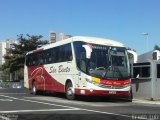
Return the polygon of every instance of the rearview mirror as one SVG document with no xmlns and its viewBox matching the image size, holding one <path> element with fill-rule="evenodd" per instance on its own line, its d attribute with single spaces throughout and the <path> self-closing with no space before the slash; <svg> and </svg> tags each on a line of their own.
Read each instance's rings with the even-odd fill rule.
<svg viewBox="0 0 160 120">
<path fill-rule="evenodd" d="M 92 45 L 88 45 L 90 44 L 86 45 L 82 45 L 82 47 L 84 47 L 86 51 L 86 58 L 90 59 L 91 57 L 92 49 Z"/>
</svg>

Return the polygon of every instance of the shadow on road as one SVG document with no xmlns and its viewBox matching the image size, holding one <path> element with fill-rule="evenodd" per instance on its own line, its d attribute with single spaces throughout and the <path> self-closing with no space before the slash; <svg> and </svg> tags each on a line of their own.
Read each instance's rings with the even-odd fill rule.
<svg viewBox="0 0 160 120">
<path fill-rule="evenodd" d="M 76 96 L 75 100 L 73 101 L 77 101 L 90 102 L 112 102 L 116 103 L 131 102 L 127 100 L 129 99 L 124 98 L 117 98 L 111 97 L 97 96 Z M 43 93 L 45 92 L 41 93 L 38 95 L 43 96 L 47 96 L 60 98 L 65 100 L 66 98 L 64 93 L 48 93 L 50 92 L 45 93 L 47 92 Z"/>
<path fill-rule="evenodd" d="M 90 102 L 112 102 L 117 103 L 128 102 L 128 100 L 123 98 L 115 98 L 111 97 L 97 96 L 76 96 L 76 99 L 73 101 L 77 101 Z M 28 96 L 30 93 L 28 89 L 24 88 L 10 88 L 6 89 L 0 89 L 0 94 L 26 94 Z M 46 92 L 41 92 L 37 95 L 35 96 L 47 96 L 54 97 L 58 98 L 63 99 L 65 100 L 66 98 L 64 93 L 60 93 Z M 34 96 L 32 95 L 31 95 L 32 97 Z"/>
</svg>

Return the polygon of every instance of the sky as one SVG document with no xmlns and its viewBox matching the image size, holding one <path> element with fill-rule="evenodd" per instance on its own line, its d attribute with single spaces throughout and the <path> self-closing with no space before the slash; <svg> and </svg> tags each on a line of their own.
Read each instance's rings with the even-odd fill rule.
<svg viewBox="0 0 160 120">
<path fill-rule="evenodd" d="M 17 39 L 17 35 L 21 34 L 38 35 L 42 35 L 44 39 L 49 40 L 49 32 L 53 31 L 57 33 L 63 33 L 75 36 L 90 36 L 95 37 L 106 38 L 114 40 L 121 42 L 126 46 L 136 50 L 138 55 L 144 53 L 153 49 L 155 45 L 160 45 L 160 0 L 0 0 L 0 41 L 7 39 Z M 148 35 L 143 35 L 143 33 L 148 33 Z"/>
</svg>

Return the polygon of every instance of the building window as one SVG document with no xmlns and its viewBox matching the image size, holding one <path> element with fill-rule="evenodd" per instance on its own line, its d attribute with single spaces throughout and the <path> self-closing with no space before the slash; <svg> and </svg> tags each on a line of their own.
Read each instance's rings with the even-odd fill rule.
<svg viewBox="0 0 160 120">
<path fill-rule="evenodd" d="M 137 76 L 138 74 L 140 78 L 145 78 L 150 77 L 150 67 L 134 67 L 133 70 L 133 77 L 136 78 Z"/>
<path fill-rule="evenodd" d="M 160 64 L 157 64 L 157 78 L 160 78 Z"/>
</svg>

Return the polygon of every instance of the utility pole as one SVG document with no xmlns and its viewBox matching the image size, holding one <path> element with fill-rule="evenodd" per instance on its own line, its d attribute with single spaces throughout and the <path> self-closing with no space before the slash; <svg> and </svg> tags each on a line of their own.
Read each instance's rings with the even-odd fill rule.
<svg viewBox="0 0 160 120">
<path fill-rule="evenodd" d="M 146 36 L 146 49 L 148 52 L 149 48 L 149 38 L 148 40 L 149 36 L 148 38 L 149 34 L 147 33 L 142 33 L 142 35 Z"/>
</svg>

